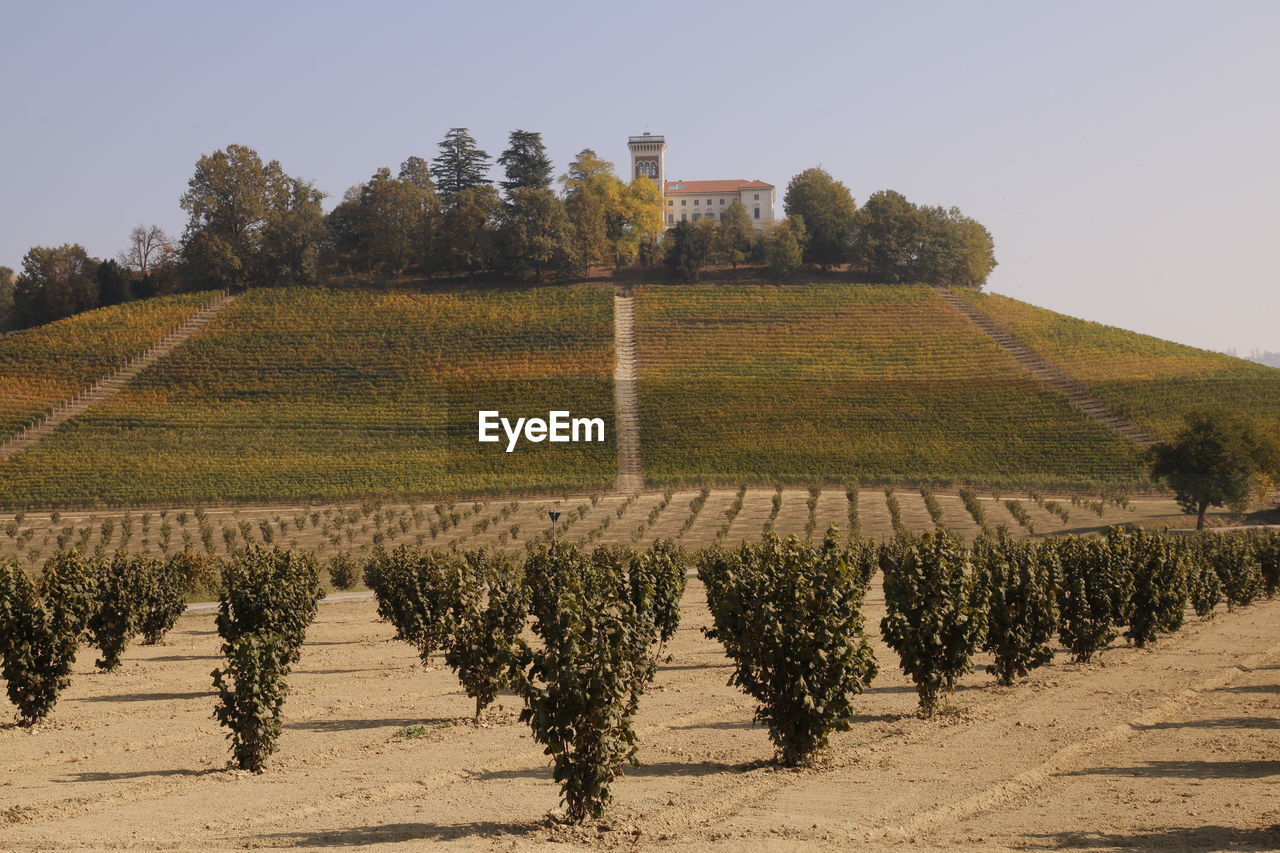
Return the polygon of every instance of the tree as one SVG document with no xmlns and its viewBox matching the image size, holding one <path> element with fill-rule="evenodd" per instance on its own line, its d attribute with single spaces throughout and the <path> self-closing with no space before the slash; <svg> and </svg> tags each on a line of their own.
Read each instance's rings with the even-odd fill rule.
<svg viewBox="0 0 1280 853">
<path fill-rule="evenodd" d="M 675 225 L 669 236 L 666 255 L 666 264 L 680 280 L 688 282 L 697 281 L 701 270 L 707 261 L 705 247 L 691 223 L 683 219 Z"/>
<path fill-rule="evenodd" d="M 65 244 L 58 247 L 33 247 L 24 257 L 23 270 L 16 280 L 13 295 L 15 311 L 20 325 L 26 326 L 44 323 L 97 307 L 99 299 L 97 279 L 97 261 L 89 256 L 83 246 L 76 244 Z"/>
<path fill-rule="evenodd" d="M 567 212 L 574 227 L 577 248 L 587 266 L 609 264 L 619 265 L 620 249 L 619 243 L 625 238 L 626 216 L 623 207 L 623 196 L 628 187 L 614 175 L 614 164 L 599 158 L 592 149 L 584 149 L 570 164 L 568 172 L 560 178 L 564 188 Z"/>
<path fill-rule="evenodd" d="M 766 257 L 771 272 L 781 278 L 789 277 L 799 270 L 803 262 L 804 229 L 802 217 L 795 216 L 776 224 L 766 239 Z"/>
<path fill-rule="evenodd" d="M 439 194 L 447 206 L 452 206 L 457 195 L 465 190 L 490 184 L 486 175 L 489 168 L 489 155 L 478 148 L 475 141 L 465 128 L 451 128 L 439 145 L 440 154 L 432 160 L 432 173 Z"/>
<path fill-rule="evenodd" d="M 847 261 L 854 227 L 855 205 L 853 197 L 847 187 L 821 168 L 810 168 L 793 177 L 788 186 L 784 199 L 784 209 L 788 217 L 799 216 L 803 218 L 809 237 L 804 254 L 805 260 L 818 265 L 825 270 Z"/>
<path fill-rule="evenodd" d="M 517 187 L 510 191 L 508 204 L 503 212 L 497 236 L 501 250 L 501 262 L 504 269 L 513 275 L 525 276 L 532 272 L 536 280 L 541 281 L 544 271 L 551 270 L 562 276 L 569 276 L 580 270 L 581 264 L 573 243 L 573 231 L 564 204 L 551 190 L 528 187 Z"/>
<path fill-rule="evenodd" d="M 1203 529 L 1207 508 L 1224 506 L 1243 507 L 1260 483 L 1280 481 L 1280 443 L 1274 433 L 1263 429 L 1247 417 L 1215 409 L 1199 409 L 1186 414 L 1184 427 L 1173 440 L 1155 445 L 1149 452 L 1152 478 L 1165 481 L 1172 488 L 1183 512 L 1197 515 L 1196 529 Z"/>
<path fill-rule="evenodd" d="M 658 241 L 663 233 L 663 196 L 656 182 L 646 177 L 637 177 L 623 189 L 620 200 L 623 229 L 616 253 L 619 261 L 637 261 L 644 266 L 652 265 L 656 261 Z"/>
<path fill-rule="evenodd" d="M 99 304 L 103 306 L 119 304 L 128 300 L 131 296 L 130 281 L 125 269 L 116 260 L 105 260 L 98 264 L 95 275 L 99 293 Z"/>
<path fill-rule="evenodd" d="M 444 212 L 437 238 L 437 261 L 446 271 L 474 276 L 492 266 L 496 255 L 495 239 L 497 222 L 502 212 L 502 204 L 495 188 L 486 184 L 468 188 L 458 192 Z"/>
<path fill-rule="evenodd" d="M 256 151 L 245 146 L 233 145 L 200 158 L 180 205 L 190 215 L 181 251 L 187 274 L 200 285 L 220 287 L 306 281 L 314 276 L 319 242 L 323 235 L 322 194 L 309 183 L 286 175 L 277 160 L 264 164 Z"/>
<path fill-rule="evenodd" d="M 917 271 L 916 261 L 921 240 L 921 219 L 916 208 L 900 192 L 884 190 L 872 194 L 855 217 L 854 257 L 873 279 L 888 282 L 899 282 L 911 280 Z"/>
<path fill-rule="evenodd" d="M 11 268 L 0 266 L 0 332 L 8 331 L 16 326 L 16 319 L 14 307 L 14 284 L 16 276 Z"/>
<path fill-rule="evenodd" d="M 138 225 L 131 231 L 129 248 L 119 253 L 117 260 L 119 264 L 146 277 L 157 264 L 162 264 L 165 257 L 173 251 L 172 241 L 164 231 L 157 225 L 146 226 Z"/>
<path fill-rule="evenodd" d="M 853 259 L 864 266 L 871 278 L 887 282 L 917 281 L 926 283 L 981 287 L 996 265 L 993 240 L 986 228 L 956 208 L 917 206 L 896 191 L 885 190 L 873 193 L 856 215 L 853 242 Z"/>
<path fill-rule="evenodd" d="M 506 181 L 499 182 L 510 199 L 513 190 L 522 189 L 548 190 L 551 186 L 553 166 L 544 146 L 540 133 L 521 130 L 515 130 L 509 134 L 509 146 L 496 161 L 505 169 Z"/>
<path fill-rule="evenodd" d="M 735 199 L 726 209 L 717 226 L 717 253 L 735 269 L 747 257 L 754 235 L 754 228 L 745 207 L 740 200 Z"/>
</svg>

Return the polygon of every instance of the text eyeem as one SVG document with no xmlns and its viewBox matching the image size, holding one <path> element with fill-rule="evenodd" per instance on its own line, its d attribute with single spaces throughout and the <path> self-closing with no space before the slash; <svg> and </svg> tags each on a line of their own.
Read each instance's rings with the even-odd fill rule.
<svg viewBox="0 0 1280 853">
<path fill-rule="evenodd" d="M 499 431 L 506 436 L 506 452 L 512 453 L 521 437 L 530 442 L 603 442 L 605 438 L 605 427 L 603 418 L 574 418 L 569 411 L 548 411 L 548 418 L 518 418 L 513 421 L 500 415 L 498 410 L 480 410 L 478 414 L 478 441 L 484 443 L 496 443 L 502 440 Z"/>
</svg>

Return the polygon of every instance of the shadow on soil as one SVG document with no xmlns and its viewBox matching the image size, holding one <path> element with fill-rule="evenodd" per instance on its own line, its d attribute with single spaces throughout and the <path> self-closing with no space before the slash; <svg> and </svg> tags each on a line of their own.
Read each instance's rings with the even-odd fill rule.
<svg viewBox="0 0 1280 853">
<path fill-rule="evenodd" d="M 171 770 L 143 771 L 119 772 L 84 772 L 69 774 L 64 778 L 53 780 L 59 783 L 96 782 L 104 782 L 155 777 L 196 777 L 225 772 L 220 769 L 205 769 L 201 770 L 179 769 Z"/>
<path fill-rule="evenodd" d="M 109 695 L 85 697 L 74 701 L 93 702 L 131 702 L 154 701 L 174 701 L 211 698 L 218 695 L 211 690 L 174 693 L 142 693 Z"/>
<path fill-rule="evenodd" d="M 342 847 L 356 847 L 422 841 L 448 841 L 469 838 L 485 838 L 498 841 L 505 837 L 527 836 L 543 828 L 543 824 L 511 824 L 484 821 L 454 824 L 401 823 L 313 832 L 281 833 L 245 836 L 238 840 L 250 846 Z"/>
<path fill-rule="evenodd" d="M 1130 833 L 1098 833 L 1078 832 L 1022 836 L 1027 848 L 1041 850 L 1081 849 L 1138 851 L 1143 850 L 1175 850 L 1187 853 L 1206 853 L 1223 850 L 1280 850 L 1280 826 L 1257 829 L 1249 829 L 1211 825 L 1199 827 L 1180 827 Z"/>
<path fill-rule="evenodd" d="M 390 728 L 398 729 L 413 726 L 421 726 L 425 727 L 451 725 L 458 721 L 452 718 L 384 718 L 382 719 L 358 719 L 316 720 L 287 723 L 283 724 L 283 729 L 318 732 L 331 732 L 356 731 L 369 729 Z"/>
<path fill-rule="evenodd" d="M 1142 765 L 1123 767 L 1096 767 L 1064 774 L 1074 776 L 1103 775 L 1156 778 L 1223 779 L 1249 779 L 1280 776 L 1280 761 L 1153 761 Z"/>
<path fill-rule="evenodd" d="M 1280 729 L 1280 719 L 1269 718 L 1239 717 L 1227 717 L 1222 718 L 1176 722 L 1164 722 L 1146 726 L 1134 726 L 1139 730 L 1152 730 L 1190 728 L 1232 728 L 1255 729 Z"/>
<path fill-rule="evenodd" d="M 655 776 L 668 777 L 684 777 L 707 776 L 729 773 L 744 773 L 771 765 L 766 762 L 750 762 L 738 764 L 727 764 L 720 762 L 682 762 L 661 761 L 657 762 L 643 762 L 638 766 L 626 766 L 621 776 L 636 778 Z M 472 778 L 485 781 L 504 779 L 550 779 L 552 774 L 551 764 L 543 766 L 504 770 L 487 771 L 478 773 Z"/>
</svg>

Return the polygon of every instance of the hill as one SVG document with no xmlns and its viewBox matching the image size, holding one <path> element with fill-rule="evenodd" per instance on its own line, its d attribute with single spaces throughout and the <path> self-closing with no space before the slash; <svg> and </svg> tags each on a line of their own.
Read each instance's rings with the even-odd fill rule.
<svg viewBox="0 0 1280 853">
<path fill-rule="evenodd" d="M 1196 407 L 1214 404 L 1235 408 L 1272 423 L 1280 422 L 1280 370 L 1258 363 L 1060 314 L 1000 295 L 964 292 L 960 295 L 1077 380 L 1108 406 L 1127 416 L 1157 437 L 1168 438 L 1179 429 L 1184 412 Z"/>
<path fill-rule="evenodd" d="M 615 482 L 613 288 L 579 285 L 446 291 L 270 289 L 244 293 L 187 343 L 146 370 L 123 391 L 0 467 L 0 504 L 11 506 L 309 501 L 605 491 Z M 1098 492 L 1146 487 L 1139 447 L 1069 404 L 1062 394 L 1042 384 L 933 287 L 822 283 L 806 285 L 639 285 L 634 292 L 641 458 L 647 486 L 922 483 Z M 1102 401 L 1157 436 L 1170 434 L 1183 411 L 1206 400 L 1280 418 L 1280 371 L 1057 314 L 1001 297 L 965 293 L 964 297 L 1091 390 Z M 206 295 L 118 305 L 0 340 L 0 387 L 24 389 L 0 406 L 10 432 L 177 325 Z M 475 441 L 476 411 L 482 407 L 529 418 L 557 407 L 607 420 L 606 443 L 520 445 L 512 455 Z"/>
</svg>

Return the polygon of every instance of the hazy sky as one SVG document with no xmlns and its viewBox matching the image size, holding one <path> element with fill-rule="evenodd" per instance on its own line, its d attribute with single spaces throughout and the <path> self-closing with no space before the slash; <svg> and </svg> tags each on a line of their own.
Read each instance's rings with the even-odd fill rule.
<svg viewBox="0 0 1280 853">
<path fill-rule="evenodd" d="M 1280 349 L 1280 57 L 1280 2 L 1085 2 L 937 3 L 675 2 L 348 3 L 1 2 L 0 88 L 4 127 L 0 150 L 0 264 L 18 268 L 29 246 L 79 241 L 97 256 L 114 256 L 135 224 L 156 223 L 179 235 L 185 220 L 177 202 L 199 156 L 231 143 L 248 144 L 336 198 L 384 165 L 394 168 L 409 154 L 431 157 L 448 127 L 466 126 L 495 157 L 513 128 L 541 131 L 559 170 L 584 146 L 621 164 L 628 135 L 646 130 L 667 135 L 669 178 L 760 178 L 780 188 L 800 169 L 819 163 L 850 187 L 859 203 L 877 189 L 894 188 L 918 202 L 959 206 L 993 231 L 1000 263 L 988 288 L 1065 312 L 1215 349 Z"/>
</svg>

